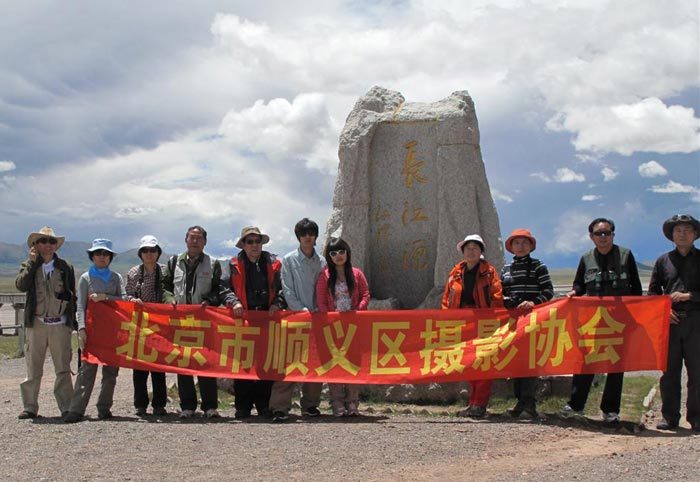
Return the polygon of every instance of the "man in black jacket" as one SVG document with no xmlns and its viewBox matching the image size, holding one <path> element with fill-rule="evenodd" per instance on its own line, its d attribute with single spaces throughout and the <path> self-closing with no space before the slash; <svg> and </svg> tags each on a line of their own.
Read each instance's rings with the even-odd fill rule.
<svg viewBox="0 0 700 482">
<path fill-rule="evenodd" d="M 28 235 L 27 244 L 29 248 L 28 259 L 22 263 L 15 283 L 18 290 L 26 293 L 24 316 L 25 334 L 25 357 L 27 369 L 27 377 L 20 385 L 23 410 L 19 415 L 19 419 L 32 419 L 38 416 L 38 398 L 47 347 L 50 351 L 56 376 L 54 387 L 54 394 L 62 416 L 68 412 L 73 394 L 70 364 L 72 355 L 71 336 L 75 321 L 76 306 L 74 269 L 70 264 L 55 254 L 66 238 L 57 236 L 52 228 L 45 227 Z"/>
<path fill-rule="evenodd" d="M 660 256 L 654 266 L 648 291 L 650 295 L 670 295 L 672 301 L 667 368 L 660 380 L 663 419 L 656 428 L 666 430 L 678 428 L 680 417 L 682 364 L 684 360 L 688 372 L 687 419 L 694 432 L 700 432 L 700 251 L 694 246 L 694 242 L 700 235 L 700 222 L 689 215 L 675 215 L 664 222 L 663 227 L 664 235 L 675 244 L 675 249 Z"/>
<path fill-rule="evenodd" d="M 615 225 L 612 220 L 604 218 L 596 218 L 588 226 L 589 236 L 595 247 L 584 254 L 581 258 L 573 284 L 572 290 L 566 296 L 642 296 L 642 288 L 635 259 L 632 253 L 629 249 L 614 244 Z M 618 423 L 619 418 L 624 372 L 607 373 L 606 381 L 600 407 L 603 413 L 603 420 L 608 423 Z M 584 408 L 594 376 L 593 374 L 577 374 L 573 376 L 571 398 L 563 410 L 564 415 L 581 412 Z"/>
</svg>

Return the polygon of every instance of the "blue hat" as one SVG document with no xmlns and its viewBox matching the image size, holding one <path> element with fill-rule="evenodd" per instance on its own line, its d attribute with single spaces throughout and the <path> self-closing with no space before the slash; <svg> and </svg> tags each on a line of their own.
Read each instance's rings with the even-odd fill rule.
<svg viewBox="0 0 700 482">
<path fill-rule="evenodd" d="M 89 253 L 91 253 L 97 250 L 105 250 L 110 252 L 114 254 L 118 254 L 112 249 L 112 241 L 108 239 L 103 239 L 99 238 L 93 240 L 91 248 L 86 251 Z"/>
</svg>

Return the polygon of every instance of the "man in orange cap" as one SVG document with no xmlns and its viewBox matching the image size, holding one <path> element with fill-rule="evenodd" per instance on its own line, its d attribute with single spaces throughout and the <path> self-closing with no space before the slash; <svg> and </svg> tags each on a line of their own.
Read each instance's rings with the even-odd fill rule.
<svg viewBox="0 0 700 482">
<path fill-rule="evenodd" d="M 530 312 L 535 305 L 547 302 L 553 297 L 553 287 L 547 267 L 539 260 L 531 257 L 530 253 L 536 249 L 536 240 L 528 229 L 519 228 L 514 230 L 505 242 L 506 250 L 514 255 L 512 262 L 504 266 L 501 271 L 500 276 L 503 288 L 504 302 L 505 307 L 514 311 L 519 315 L 524 315 Z M 517 418 L 524 413 L 532 418 L 539 418 L 536 408 L 536 395 L 537 377 L 532 377 L 514 379 L 514 394 L 518 401 L 514 408 L 509 411 L 512 416 Z"/>
</svg>

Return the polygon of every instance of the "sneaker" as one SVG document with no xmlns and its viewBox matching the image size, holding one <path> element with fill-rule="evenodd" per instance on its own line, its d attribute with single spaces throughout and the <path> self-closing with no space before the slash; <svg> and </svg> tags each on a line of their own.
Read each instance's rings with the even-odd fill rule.
<svg viewBox="0 0 700 482">
<path fill-rule="evenodd" d="M 63 418 L 64 423 L 74 423 L 79 422 L 83 420 L 83 415 L 80 414 L 75 412 L 68 412 L 64 419 Z"/>
<path fill-rule="evenodd" d="M 275 423 L 281 423 L 285 422 L 289 419 L 289 415 L 287 413 L 280 411 L 274 411 L 273 414 L 272 422 Z"/>
<path fill-rule="evenodd" d="M 103 420 L 105 420 L 113 418 L 113 415 L 111 411 L 109 410 L 98 411 L 98 419 Z"/>
<path fill-rule="evenodd" d="M 561 409 L 561 414 L 566 417 L 578 415 L 582 415 L 582 410 L 575 410 L 568 404 L 567 404 Z"/>
<path fill-rule="evenodd" d="M 153 409 L 153 415 L 156 416 L 167 416 L 168 414 L 167 410 L 163 407 L 157 407 Z"/>
<path fill-rule="evenodd" d="M 609 412 L 604 414 L 603 415 L 603 420 L 607 423 L 619 423 L 620 421 L 620 417 L 618 413 L 614 412 Z"/>
<path fill-rule="evenodd" d="M 205 414 L 206 418 L 212 419 L 213 418 L 221 418 L 221 416 L 217 410 L 218 409 L 212 408 L 205 410 Z"/>
<path fill-rule="evenodd" d="M 302 415 L 304 416 L 311 417 L 317 417 L 321 415 L 320 411 L 316 406 L 312 406 L 307 408 L 302 411 Z"/>
<path fill-rule="evenodd" d="M 137 407 L 135 413 L 138 417 L 144 417 L 148 415 L 147 410 L 146 408 L 142 407 Z"/>
<path fill-rule="evenodd" d="M 486 415 L 486 407 L 478 406 L 470 406 L 468 410 L 468 417 L 473 418 L 478 418 L 476 419 L 484 418 Z"/>
<path fill-rule="evenodd" d="M 26 411 L 22 411 L 18 416 L 18 419 L 32 419 L 37 418 L 37 414 L 29 411 L 24 410 Z"/>
<path fill-rule="evenodd" d="M 179 417 L 182 419 L 189 419 L 193 418 L 195 414 L 194 410 L 185 409 L 180 412 Z"/>
<path fill-rule="evenodd" d="M 665 419 L 662 419 L 655 427 L 659 430 L 673 430 L 677 428 L 678 428 L 678 422 L 670 422 Z"/>
</svg>

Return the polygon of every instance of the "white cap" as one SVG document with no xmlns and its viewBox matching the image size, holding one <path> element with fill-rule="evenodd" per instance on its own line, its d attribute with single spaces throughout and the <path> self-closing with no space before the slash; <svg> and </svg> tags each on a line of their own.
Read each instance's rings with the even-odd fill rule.
<svg viewBox="0 0 700 482">
<path fill-rule="evenodd" d="M 158 245 L 158 241 L 156 237 L 152 235 L 146 235 L 141 238 L 140 243 L 139 249 L 146 247 L 157 247 Z"/>
<path fill-rule="evenodd" d="M 467 236 L 466 235 L 465 239 L 457 244 L 457 249 L 460 254 L 463 253 L 462 247 L 468 242 L 476 242 L 481 248 L 481 252 L 485 251 L 485 247 L 484 242 L 480 235 L 476 234 L 471 234 Z"/>
</svg>

